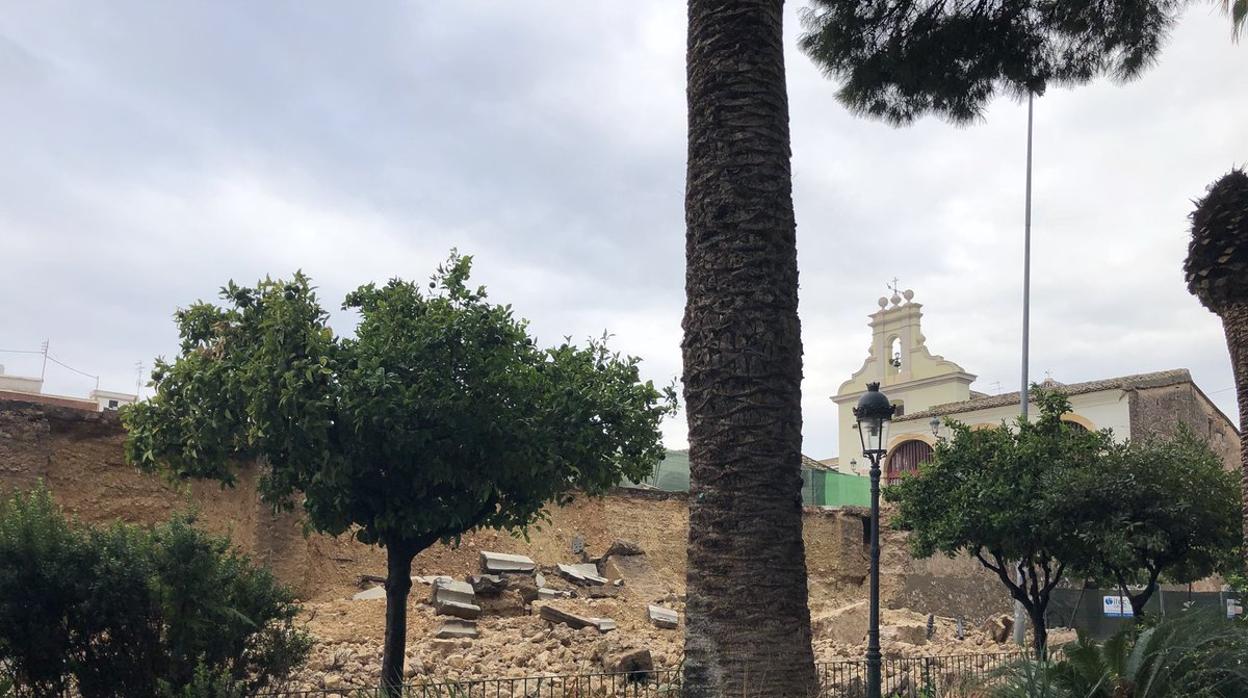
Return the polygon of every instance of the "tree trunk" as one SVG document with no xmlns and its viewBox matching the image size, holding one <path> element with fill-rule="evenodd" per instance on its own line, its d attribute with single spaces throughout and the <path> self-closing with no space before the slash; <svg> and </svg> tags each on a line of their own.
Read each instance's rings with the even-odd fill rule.
<svg viewBox="0 0 1248 698">
<path fill-rule="evenodd" d="M 1122 594 L 1128 598 L 1132 607 L 1133 618 L 1136 623 L 1140 623 L 1143 619 L 1145 606 L 1152 596 L 1159 588 L 1156 583 L 1159 573 L 1150 573 L 1150 576 L 1144 588 L 1139 594 L 1131 595 L 1127 586 L 1121 586 Z"/>
<path fill-rule="evenodd" d="M 406 607 L 411 585 L 410 569 L 415 553 L 406 545 L 387 545 L 386 612 L 386 619 L 380 686 L 382 696 L 400 696 L 404 667 L 406 636 Z"/>
<path fill-rule="evenodd" d="M 782 0 L 690 0 L 687 55 L 688 143 L 685 335 L 682 343 L 691 468 L 684 695 L 696 698 L 747 695 L 801 697 L 816 693 L 801 523 L 800 420 L 801 341 L 797 307 L 797 270 L 782 32 Z"/>
<path fill-rule="evenodd" d="M 1220 315 L 1223 323 L 1235 381 L 1239 414 L 1239 427 L 1241 446 L 1241 495 L 1243 499 L 1244 519 L 1243 523 L 1245 564 L 1248 565 L 1248 439 L 1245 434 L 1248 429 L 1248 304 L 1239 303 L 1223 309 Z"/>
<path fill-rule="evenodd" d="M 1042 603 L 1036 603 L 1029 614 L 1032 626 L 1032 641 L 1035 657 L 1039 658 L 1043 658 L 1047 656 L 1047 624 L 1045 617 L 1045 611 L 1047 607 L 1047 600 Z"/>
</svg>

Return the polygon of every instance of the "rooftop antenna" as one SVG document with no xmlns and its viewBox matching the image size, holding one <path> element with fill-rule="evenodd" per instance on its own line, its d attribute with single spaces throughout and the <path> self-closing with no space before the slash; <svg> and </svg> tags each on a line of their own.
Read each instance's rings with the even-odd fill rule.
<svg viewBox="0 0 1248 698">
<path fill-rule="evenodd" d="M 140 360 L 135 363 L 136 377 L 136 399 L 141 398 L 142 386 L 142 380 L 145 367 L 143 362 Z"/>
<path fill-rule="evenodd" d="M 41 344 L 41 351 L 43 356 L 40 379 L 41 383 L 45 379 L 46 373 L 46 367 L 48 359 L 48 353 L 50 340 L 46 339 Z"/>
</svg>

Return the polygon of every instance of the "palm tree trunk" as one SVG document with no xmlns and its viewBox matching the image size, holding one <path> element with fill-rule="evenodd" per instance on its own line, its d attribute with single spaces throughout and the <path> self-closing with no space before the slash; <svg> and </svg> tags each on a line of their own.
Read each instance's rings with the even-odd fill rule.
<svg viewBox="0 0 1248 698">
<path fill-rule="evenodd" d="M 411 564 L 415 554 L 406 546 L 394 544 L 386 546 L 387 556 L 386 601 L 386 619 L 382 661 L 380 694 L 387 697 L 400 695 L 405 657 L 406 631 L 406 606 L 411 587 Z"/>
<path fill-rule="evenodd" d="M 1245 438 L 1248 427 L 1248 304 L 1239 303 L 1224 308 L 1220 314 L 1223 324 L 1235 381 L 1239 414 L 1239 426 L 1241 453 L 1241 495 L 1243 499 L 1244 523 L 1244 546 L 1245 564 L 1248 564 L 1248 438 Z"/>
<path fill-rule="evenodd" d="M 684 696 L 813 696 L 817 686 L 812 653 L 804 547 L 801 535 L 800 411 L 801 343 L 797 304 L 797 270 L 782 32 L 782 0 L 690 0 L 687 45 L 688 159 L 686 203 L 687 259 L 683 354 L 691 468 L 687 619 Z"/>
</svg>

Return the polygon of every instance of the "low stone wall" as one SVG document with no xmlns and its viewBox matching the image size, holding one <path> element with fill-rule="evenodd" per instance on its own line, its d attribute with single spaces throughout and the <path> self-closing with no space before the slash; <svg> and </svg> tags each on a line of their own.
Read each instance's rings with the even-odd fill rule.
<svg viewBox="0 0 1248 698">
<path fill-rule="evenodd" d="M 297 514 L 276 514 L 257 497 L 255 467 L 243 468 L 237 487 L 228 488 L 209 482 L 171 484 L 159 476 L 142 474 L 123 460 L 124 433 L 116 415 L 14 401 L 0 401 L 0 490 L 25 489 L 44 481 L 65 511 L 90 524 L 120 521 L 149 525 L 166 520 L 175 512 L 194 509 L 206 530 L 229 534 L 238 547 L 272 568 L 283 581 L 295 587 L 306 598 L 345 598 L 357 590 L 360 574 L 384 575 L 384 551 L 347 538 L 304 533 Z M 438 545 L 416 557 L 413 574 L 449 574 L 460 578 L 477 570 L 480 550 L 521 553 L 548 564 L 572 560 L 572 540 L 581 538 L 590 554 L 600 554 L 617 538 L 637 541 L 647 553 L 648 573 L 629 582 L 656 596 L 684 593 L 688 515 L 686 494 L 621 488 L 600 499 L 577 498 L 571 505 L 551 511 L 551 521 L 532 528 L 527 540 L 496 531 L 481 531 L 465 536 L 459 549 Z M 913 560 L 906 551 L 904 533 L 883 531 L 882 598 L 888 607 L 977 619 L 1009 607 L 997 582 L 967 559 Z M 809 572 L 812 615 L 866 598 L 868 561 L 866 510 L 855 506 L 838 509 L 807 508 L 804 513 L 804 534 Z"/>
</svg>

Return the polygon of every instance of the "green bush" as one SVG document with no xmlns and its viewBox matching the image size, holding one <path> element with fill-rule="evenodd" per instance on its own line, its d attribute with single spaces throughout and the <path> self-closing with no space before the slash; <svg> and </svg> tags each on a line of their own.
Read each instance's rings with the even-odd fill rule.
<svg viewBox="0 0 1248 698">
<path fill-rule="evenodd" d="M 202 695 L 230 696 L 221 686 L 248 693 L 280 682 L 303 662 L 311 640 L 293 624 L 299 609 L 290 591 L 229 546 L 228 540 L 194 529 L 192 517 L 182 515 L 151 530 L 121 524 L 93 529 L 66 520 L 44 488 L 0 502 L 0 591 L 0 661 L 10 666 L 15 695 L 56 695 L 73 685 L 82 698 L 181 695 L 184 690 L 216 690 Z"/>
<path fill-rule="evenodd" d="M 1005 679 L 992 694 L 997 698 L 1248 698 L 1248 625 L 1241 621 L 1229 621 L 1214 614 L 1189 611 L 1161 618 L 1151 627 L 1132 627 L 1122 631 L 1103 643 L 1096 643 L 1084 636 L 1062 648 L 1059 660 L 1051 662 L 1027 661 L 1011 667 Z"/>
</svg>

